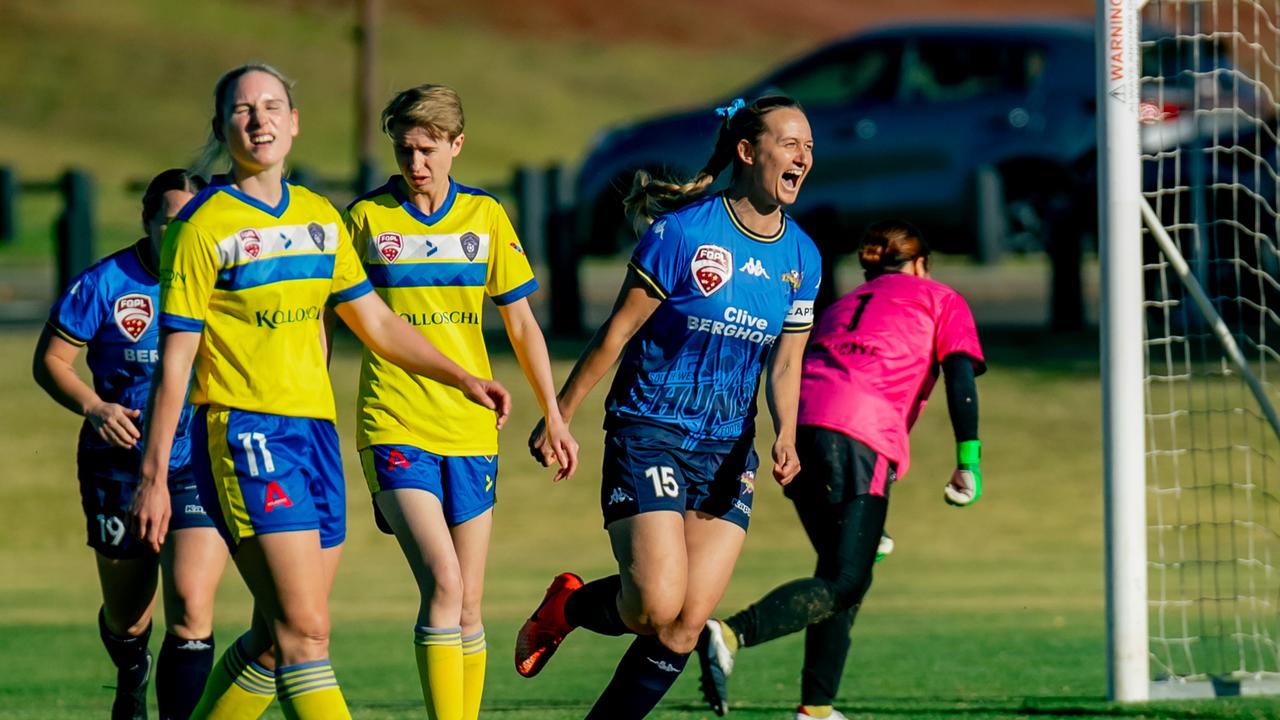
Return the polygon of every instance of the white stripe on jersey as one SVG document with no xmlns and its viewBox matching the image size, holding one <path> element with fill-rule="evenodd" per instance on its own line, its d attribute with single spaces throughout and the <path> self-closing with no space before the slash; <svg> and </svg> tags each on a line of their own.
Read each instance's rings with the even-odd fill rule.
<svg viewBox="0 0 1280 720">
<path fill-rule="evenodd" d="M 222 268 L 282 255 L 325 254 L 335 253 L 339 235 L 336 223 L 331 222 L 320 226 L 324 230 L 323 248 L 311 238 L 310 226 L 317 223 L 305 225 L 280 225 L 267 228 L 243 228 L 217 242 L 217 248 Z M 247 243 L 240 235 L 248 229 L 257 235 L 259 248 L 256 258 L 245 250 Z"/>
<path fill-rule="evenodd" d="M 488 261 L 490 238 L 488 233 L 470 233 L 428 234 L 410 235 L 397 233 L 403 242 L 393 263 L 408 261 L 455 262 Z M 365 247 L 364 262 L 372 264 L 389 264 L 380 249 L 378 240 L 379 234 L 371 234 Z M 465 235 L 470 235 L 476 238 L 478 242 L 477 250 L 471 258 L 466 254 L 461 238 Z"/>
</svg>

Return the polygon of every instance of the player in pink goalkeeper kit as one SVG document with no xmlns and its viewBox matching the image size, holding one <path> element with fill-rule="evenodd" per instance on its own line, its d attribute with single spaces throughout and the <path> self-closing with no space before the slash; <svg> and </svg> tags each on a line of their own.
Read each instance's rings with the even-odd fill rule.
<svg viewBox="0 0 1280 720">
<path fill-rule="evenodd" d="M 744 610 L 724 620 L 709 620 L 698 646 L 704 696 L 718 715 L 727 712 L 727 682 L 736 650 L 806 629 L 801 705 L 796 719 L 845 717 L 832 707 L 850 644 L 849 631 L 868 587 L 885 521 L 890 485 L 905 475 L 909 465 L 908 434 L 942 372 L 945 376 L 948 405 L 957 445 L 957 467 L 943 491 L 946 502 L 961 507 L 973 504 L 982 494 L 975 377 L 986 369 L 971 312 L 961 295 L 929 277 L 929 252 L 918 231 L 906 222 L 892 221 L 871 225 L 858 251 L 868 282 L 830 306 L 821 317 L 805 353 L 798 417 L 797 448 L 802 467 L 799 476 L 783 490 L 793 503 L 819 558 L 815 574 L 780 586 Z"/>
<path fill-rule="evenodd" d="M 979 372 L 986 367 L 972 315 L 966 301 L 954 290 L 938 281 L 903 273 L 880 274 L 832 305 L 824 314 L 807 349 L 804 363 L 798 424 L 834 430 L 863 442 L 888 463 L 896 463 L 897 479 L 905 476 L 910 464 L 908 432 L 926 404 L 944 360 L 953 355 L 967 356 Z M 873 484 L 873 494 L 884 494 L 888 491 Z"/>
</svg>

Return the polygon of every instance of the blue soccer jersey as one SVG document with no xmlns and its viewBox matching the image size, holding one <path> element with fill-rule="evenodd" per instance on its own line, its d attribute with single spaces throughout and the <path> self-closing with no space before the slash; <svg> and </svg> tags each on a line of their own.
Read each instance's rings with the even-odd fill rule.
<svg viewBox="0 0 1280 720">
<path fill-rule="evenodd" d="M 821 278 L 821 258 L 812 240 L 785 214 L 777 234 L 761 237 L 740 224 L 724 196 L 716 194 L 656 220 L 637 246 L 629 264 L 664 300 L 628 344 L 607 400 L 606 429 L 649 435 L 689 450 L 728 450 L 739 438 L 753 434 L 760 373 L 776 339 L 784 332 L 807 332 L 813 325 L 813 305 Z"/>
<path fill-rule="evenodd" d="M 87 363 L 92 375 L 95 390 L 102 400 L 145 412 L 153 370 L 158 360 L 159 326 L 157 322 L 159 303 L 159 282 L 157 273 L 141 241 L 99 261 L 79 275 L 52 308 L 48 323 L 59 336 L 77 346 L 88 346 Z M 189 430 L 191 409 L 189 405 L 184 407 L 172 449 L 170 468 L 184 468 L 190 463 Z M 80 441 L 82 450 L 110 447 L 86 422 Z M 141 419 L 134 420 L 141 431 Z"/>
</svg>

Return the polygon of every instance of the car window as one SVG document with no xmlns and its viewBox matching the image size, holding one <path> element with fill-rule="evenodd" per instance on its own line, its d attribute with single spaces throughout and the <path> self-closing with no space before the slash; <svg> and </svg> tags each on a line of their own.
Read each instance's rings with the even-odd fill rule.
<svg viewBox="0 0 1280 720">
<path fill-rule="evenodd" d="M 899 74 L 900 44 L 888 42 L 858 44 L 834 49 L 817 55 L 783 71 L 766 83 L 767 88 L 779 90 L 798 100 L 803 106 L 810 107 L 890 100 L 896 96 Z"/>
<path fill-rule="evenodd" d="M 908 55 L 903 80 L 903 98 L 913 101 L 938 102 L 959 102 L 1000 94 L 1023 93 L 1034 87 L 1044 71 L 1044 52 L 1031 45 L 994 42 L 975 43 L 962 41 L 926 39 L 919 41 Z"/>
</svg>

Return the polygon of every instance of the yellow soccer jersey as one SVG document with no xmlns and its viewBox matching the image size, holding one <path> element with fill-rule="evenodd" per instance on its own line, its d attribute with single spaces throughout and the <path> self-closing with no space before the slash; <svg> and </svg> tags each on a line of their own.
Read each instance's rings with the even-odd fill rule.
<svg viewBox="0 0 1280 720">
<path fill-rule="evenodd" d="M 372 285 L 389 306 L 444 353 L 472 374 L 487 379 L 492 377 L 481 325 L 482 302 L 487 294 L 498 306 L 517 301 L 538 289 L 529 264 L 504 209 L 492 195 L 451 181 L 446 201 L 430 216 L 424 214 L 402 193 L 399 175 L 357 200 L 348 208 L 348 228 Z M 438 455 L 496 455 L 498 447 L 494 413 L 467 400 L 459 390 L 407 372 L 365 349 L 357 405 L 357 444 L 360 449 L 379 444 L 410 444 Z"/>
<path fill-rule="evenodd" d="M 335 420 L 335 407 L 320 336 L 321 319 L 326 302 L 344 303 L 372 291 L 340 216 L 327 199 L 297 185 L 284 182 L 282 199 L 274 209 L 236 189 L 225 177 L 215 177 L 213 183 L 189 202 L 169 227 L 161 250 L 161 327 L 172 330 L 202 332 L 190 395 L 190 402 L 272 414 Z"/>
</svg>

